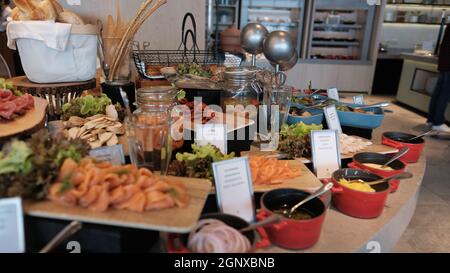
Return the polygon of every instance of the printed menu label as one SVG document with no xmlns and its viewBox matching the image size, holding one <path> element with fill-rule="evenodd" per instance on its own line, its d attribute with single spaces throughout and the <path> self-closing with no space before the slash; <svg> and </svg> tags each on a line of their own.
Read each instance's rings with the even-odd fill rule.
<svg viewBox="0 0 450 273">
<path fill-rule="evenodd" d="M 248 158 L 244 157 L 218 162 L 212 164 L 213 168 L 216 191 L 217 202 L 221 212 L 237 216 L 249 222 L 255 221 L 255 217 L 254 198 L 252 182 Z"/>
<path fill-rule="evenodd" d="M 119 145 L 103 147 L 91 150 L 89 153 L 89 155 L 99 161 L 102 161 L 109 162 L 113 165 L 119 166 L 125 164 L 125 158 L 123 149 L 123 145 L 119 144 Z"/>
<path fill-rule="evenodd" d="M 332 177 L 332 173 L 340 168 L 341 163 L 339 145 L 339 132 L 335 130 L 323 130 L 319 131 L 312 131 L 311 134 L 312 156 L 314 166 L 314 170 L 316 174 L 319 179 L 330 178 Z"/>
<path fill-rule="evenodd" d="M 325 116 L 328 126 L 328 128 L 332 130 L 336 130 L 340 133 L 342 133 L 342 130 L 340 122 L 336 108 L 336 107 L 334 104 L 324 108 L 323 107 Z"/>
<path fill-rule="evenodd" d="M 337 88 L 329 88 L 327 91 L 327 96 L 331 99 L 338 101 L 340 100 L 339 96 L 339 92 L 338 92 Z"/>
<path fill-rule="evenodd" d="M 198 145 L 203 146 L 209 143 L 215 146 L 220 149 L 222 153 L 227 154 L 227 126 L 224 124 L 197 124 L 195 131 L 195 141 Z"/>
<path fill-rule="evenodd" d="M 353 96 L 353 100 L 355 104 L 363 105 L 364 103 L 364 96 L 362 95 L 356 95 L 358 96 Z"/>
<path fill-rule="evenodd" d="M 21 253 L 25 252 L 25 242 L 23 218 L 23 214 L 21 202 L 21 198 L 10 198 L 6 199 L 0 199 L 0 253 Z"/>
</svg>

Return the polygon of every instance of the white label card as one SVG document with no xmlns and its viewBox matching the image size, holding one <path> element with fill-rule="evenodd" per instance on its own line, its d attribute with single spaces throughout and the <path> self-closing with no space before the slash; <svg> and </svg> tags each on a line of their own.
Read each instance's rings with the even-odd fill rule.
<svg viewBox="0 0 450 273">
<path fill-rule="evenodd" d="M 217 162 L 212 164 L 213 168 L 216 191 L 217 202 L 221 212 L 237 216 L 249 222 L 255 222 L 255 213 L 253 187 L 248 157 L 241 157 L 239 158 Z"/>
<path fill-rule="evenodd" d="M 334 100 L 338 101 L 340 100 L 339 95 L 338 89 L 336 88 L 330 88 L 327 90 L 327 94 L 329 98 Z"/>
<path fill-rule="evenodd" d="M 20 198 L 9 198 L 5 199 L 0 199 L 0 253 L 25 253 L 25 244 L 24 227 L 23 218 L 22 203 Z"/>
<path fill-rule="evenodd" d="M 227 128 L 226 124 L 197 124 L 195 131 L 195 141 L 198 145 L 203 146 L 209 143 L 215 146 L 220 149 L 222 153 L 227 154 Z"/>
<path fill-rule="evenodd" d="M 323 130 L 319 131 L 312 131 L 311 134 L 312 156 L 314 166 L 314 170 L 316 174 L 319 179 L 331 178 L 333 172 L 339 169 L 341 165 L 340 153 L 339 144 L 339 132 L 335 130 Z"/>
<path fill-rule="evenodd" d="M 328 128 L 332 130 L 336 130 L 340 133 L 342 133 L 342 130 L 338 114 L 336 108 L 336 107 L 334 104 L 323 108 L 325 116 L 328 126 Z"/>
<path fill-rule="evenodd" d="M 356 95 L 358 96 L 354 96 L 353 99 L 354 103 L 356 104 L 363 105 L 364 103 L 364 96 L 362 95 Z"/>
<path fill-rule="evenodd" d="M 119 166 L 125 164 L 125 158 L 123 149 L 123 145 L 119 144 L 119 145 L 103 147 L 91 150 L 89 153 L 89 155 L 99 161 L 102 161 L 109 162 L 113 165 Z"/>
</svg>

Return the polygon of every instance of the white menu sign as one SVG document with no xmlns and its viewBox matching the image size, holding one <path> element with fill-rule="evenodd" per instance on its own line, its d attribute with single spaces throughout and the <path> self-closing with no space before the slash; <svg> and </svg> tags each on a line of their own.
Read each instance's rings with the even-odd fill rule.
<svg viewBox="0 0 450 273">
<path fill-rule="evenodd" d="M 338 89 L 336 88 L 330 88 L 328 89 L 327 90 L 327 96 L 331 99 L 338 101 L 340 100 L 339 95 Z"/>
<path fill-rule="evenodd" d="M 339 144 L 339 132 L 335 130 L 323 130 L 319 131 L 311 131 L 312 160 L 313 159 L 314 170 L 316 174 L 319 179 L 331 178 L 333 172 L 339 169 L 341 165 L 340 153 Z"/>
<path fill-rule="evenodd" d="M 103 161 L 111 163 L 113 165 L 119 166 L 125 164 L 125 158 L 123 149 L 123 145 L 119 144 L 120 145 L 108 146 L 95 149 L 91 150 L 90 149 L 89 155 L 99 161 Z"/>
<path fill-rule="evenodd" d="M 355 104 L 363 105 L 364 103 L 364 96 L 362 95 L 356 95 L 358 96 L 353 96 L 353 100 Z"/>
<path fill-rule="evenodd" d="M 340 133 L 342 133 L 342 130 L 338 114 L 336 108 L 336 107 L 334 104 L 323 108 L 325 116 L 328 126 L 328 128 L 332 130 L 336 130 Z"/>
<path fill-rule="evenodd" d="M 226 124 L 197 124 L 195 131 L 195 141 L 198 145 L 203 146 L 209 143 L 215 146 L 220 149 L 222 153 L 227 154 L 227 128 Z"/>
<path fill-rule="evenodd" d="M 218 162 L 212 164 L 213 168 L 216 191 L 217 202 L 221 212 L 237 216 L 249 222 L 255 221 L 255 213 L 253 187 L 248 158 L 244 157 Z"/>
<path fill-rule="evenodd" d="M 0 253 L 21 253 L 25 252 L 25 240 L 24 231 L 23 214 L 21 200 L 20 198 L 9 198 L 5 199 L 0 199 Z"/>
</svg>

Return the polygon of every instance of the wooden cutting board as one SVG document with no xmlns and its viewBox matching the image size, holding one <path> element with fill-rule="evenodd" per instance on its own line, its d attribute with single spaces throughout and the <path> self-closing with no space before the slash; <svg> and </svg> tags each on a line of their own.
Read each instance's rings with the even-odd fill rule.
<svg viewBox="0 0 450 273">
<path fill-rule="evenodd" d="M 207 197 L 211 188 L 211 183 L 209 180 L 188 178 L 172 177 L 166 177 L 171 180 L 181 181 L 187 187 L 189 195 L 191 199 L 187 208 L 174 208 L 157 211 L 149 211 L 141 213 L 122 210 L 111 209 L 105 212 L 94 212 L 82 207 L 73 207 L 61 205 L 50 201 L 24 201 L 24 212 L 29 216 L 71 221 L 75 220 L 88 223 L 125 227 L 175 233 L 188 233 L 196 225 L 204 206 Z"/>
<path fill-rule="evenodd" d="M 358 152 L 357 153 L 368 152 L 372 152 L 376 153 L 385 154 L 397 153 L 399 150 L 395 148 L 386 145 L 380 144 L 373 144 Z M 241 155 L 267 156 L 275 157 L 281 154 L 277 151 L 261 151 L 256 147 L 252 146 L 250 151 L 247 151 L 241 152 Z M 300 161 L 306 164 L 312 162 L 311 158 L 305 158 L 304 157 L 296 159 L 296 161 Z M 349 154 L 341 154 L 341 159 L 349 159 L 353 157 L 356 153 L 351 153 Z"/>
<path fill-rule="evenodd" d="M 225 113 L 215 112 L 215 117 L 208 122 L 208 124 L 226 124 L 227 128 L 227 133 L 231 133 L 232 132 L 255 124 L 255 120 L 244 117 L 237 118 L 235 115 L 227 114 Z M 194 124 L 192 121 L 190 130 L 195 131 Z"/>
<path fill-rule="evenodd" d="M 254 192 L 265 192 L 276 189 L 283 188 L 290 188 L 303 190 L 308 191 L 313 191 L 321 187 L 322 185 L 321 181 L 305 166 L 305 164 L 300 161 L 296 160 L 287 160 L 289 166 L 294 169 L 300 169 L 301 175 L 295 178 L 285 180 L 283 183 L 271 185 L 254 185 Z"/>
<path fill-rule="evenodd" d="M 0 139 L 7 138 L 15 136 L 22 134 L 30 134 L 43 127 L 45 122 L 46 112 L 48 104 L 46 100 L 38 97 L 33 97 L 35 102 L 34 108 L 28 111 L 23 115 L 11 121 L 4 122 L 0 122 Z"/>
</svg>

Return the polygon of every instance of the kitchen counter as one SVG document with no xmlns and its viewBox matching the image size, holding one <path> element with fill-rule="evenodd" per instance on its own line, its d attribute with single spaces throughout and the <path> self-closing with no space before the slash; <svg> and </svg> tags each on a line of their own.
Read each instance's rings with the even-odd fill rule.
<svg viewBox="0 0 450 273">
<path fill-rule="evenodd" d="M 402 58 L 419 62 L 423 62 L 427 63 L 436 64 L 438 63 L 438 57 L 433 55 L 431 56 L 422 55 L 411 53 L 403 53 L 401 54 Z"/>
<path fill-rule="evenodd" d="M 395 48 L 389 48 L 391 49 L 387 49 L 387 51 L 378 53 L 378 59 L 403 59 L 402 53 L 412 53 L 413 51 L 413 49 Z"/>
<path fill-rule="evenodd" d="M 416 206 L 419 192 L 425 172 L 426 166 L 426 158 L 423 154 L 418 163 L 409 165 L 408 170 L 415 176 L 411 179 L 402 181 L 397 192 L 390 194 L 387 201 L 383 214 L 379 217 L 375 219 L 360 219 L 351 217 L 344 214 L 331 207 L 328 212 L 324 223 L 321 236 L 318 243 L 311 248 L 304 251 L 292 251 L 272 246 L 268 248 L 256 251 L 260 253 L 288 253 L 303 252 L 312 253 L 323 252 L 335 252 L 342 253 L 355 252 L 359 253 L 382 252 L 382 253 L 389 252 L 396 244 L 406 229 L 414 213 Z"/>
</svg>

